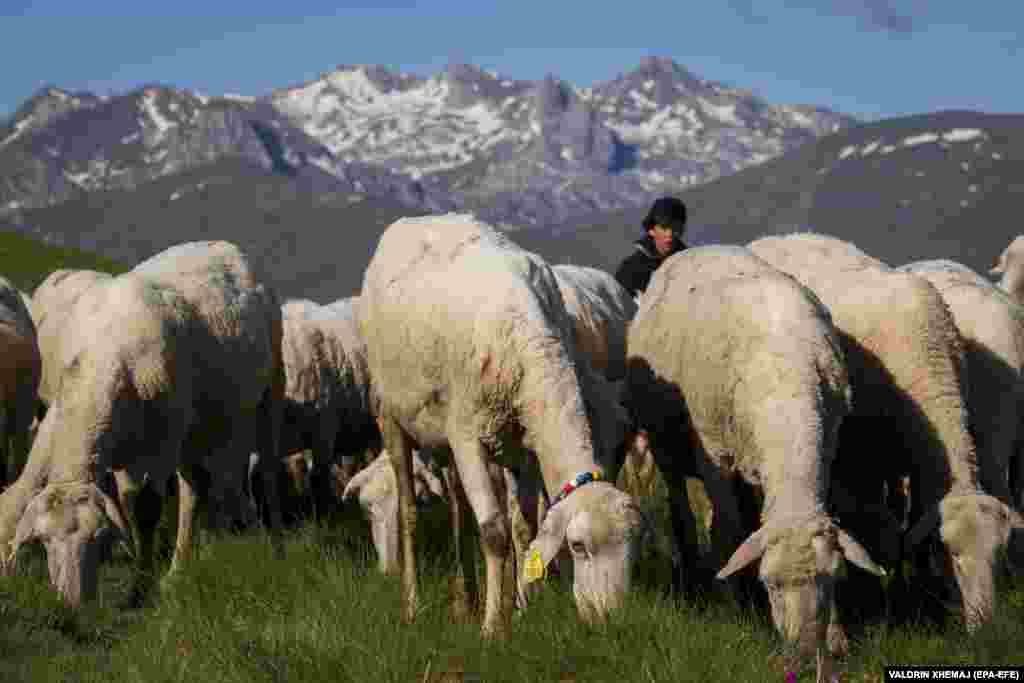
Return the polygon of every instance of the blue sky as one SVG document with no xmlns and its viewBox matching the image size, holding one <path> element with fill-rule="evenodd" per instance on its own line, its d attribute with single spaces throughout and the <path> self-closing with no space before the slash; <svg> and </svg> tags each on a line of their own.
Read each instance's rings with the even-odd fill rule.
<svg viewBox="0 0 1024 683">
<path fill-rule="evenodd" d="M 156 82 L 217 94 L 257 95 L 314 78 L 340 64 L 377 63 L 419 75 L 432 75 L 451 62 L 470 62 L 512 78 L 539 79 L 550 72 L 581 87 L 612 78 L 635 67 L 645 55 L 671 57 L 697 75 L 751 89 L 773 103 L 813 103 L 856 115 L 893 116 L 952 108 L 1024 113 L 1024 91 L 1018 81 L 1024 58 L 1024 2 L 1005 0 L 680 0 L 667 3 L 634 1 L 519 0 L 515 2 L 366 0 L 354 2 L 179 1 L 167 4 L 101 0 L 95 2 L 4 0 L 0 4 L 0 65 L 0 117 L 4 117 L 44 84 L 105 94 L 121 93 L 145 83 Z"/>
</svg>

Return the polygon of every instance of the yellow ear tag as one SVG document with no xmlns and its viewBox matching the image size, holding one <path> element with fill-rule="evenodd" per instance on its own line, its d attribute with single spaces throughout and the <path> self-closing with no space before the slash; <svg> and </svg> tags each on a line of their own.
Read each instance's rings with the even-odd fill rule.
<svg viewBox="0 0 1024 683">
<path fill-rule="evenodd" d="M 527 557 L 525 561 L 524 571 L 527 582 L 531 582 L 545 578 L 546 569 L 545 564 L 542 558 L 539 550 L 533 550 Z"/>
</svg>

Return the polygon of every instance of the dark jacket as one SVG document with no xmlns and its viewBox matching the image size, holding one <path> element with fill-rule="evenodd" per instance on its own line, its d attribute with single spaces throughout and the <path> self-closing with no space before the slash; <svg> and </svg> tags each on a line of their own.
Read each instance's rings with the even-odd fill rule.
<svg viewBox="0 0 1024 683">
<path fill-rule="evenodd" d="M 687 245 L 677 238 L 672 251 L 668 256 L 662 257 L 658 254 L 652 238 L 648 236 L 634 243 L 635 251 L 622 262 L 616 271 L 614 277 L 632 296 L 636 297 L 645 290 L 654 272 L 667 257 L 686 249 Z"/>
</svg>

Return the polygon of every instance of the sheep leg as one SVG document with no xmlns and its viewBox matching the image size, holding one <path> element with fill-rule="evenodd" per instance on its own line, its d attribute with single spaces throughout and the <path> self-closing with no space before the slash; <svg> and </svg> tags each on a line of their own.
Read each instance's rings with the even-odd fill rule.
<svg viewBox="0 0 1024 683">
<path fill-rule="evenodd" d="M 671 519 L 675 548 L 673 555 L 672 591 L 673 595 L 691 600 L 711 588 L 709 573 L 700 569 L 700 548 L 697 532 L 697 523 L 691 507 L 686 482 L 686 473 L 676 467 L 670 457 L 659 448 L 653 450 L 655 459 L 667 485 Z"/>
<path fill-rule="evenodd" d="M 488 468 L 500 506 L 505 512 L 510 531 L 506 554 L 503 564 L 503 578 L 501 600 L 501 614 L 508 615 L 514 611 L 517 597 L 516 582 L 517 548 L 515 532 L 521 529 L 520 516 L 517 515 L 518 507 L 515 503 L 515 498 L 517 487 L 515 476 L 511 471 L 495 462 L 490 462 Z"/>
<path fill-rule="evenodd" d="M 417 520 L 413 481 L 412 446 L 408 437 L 396 421 L 390 417 L 383 417 L 381 421 L 384 440 L 396 478 L 398 499 L 398 518 L 399 552 L 401 567 L 401 579 L 403 602 L 403 619 L 409 623 L 413 622 L 418 609 L 417 562 L 415 551 L 415 539 Z"/>
<path fill-rule="evenodd" d="M 456 570 L 449 580 L 449 593 L 452 613 L 454 618 L 459 621 L 467 620 L 472 613 L 478 598 L 478 588 L 476 580 L 475 555 L 471 546 L 468 542 L 468 531 L 465 512 L 468 508 L 468 502 L 456 468 L 452 465 L 442 468 L 450 504 L 450 508 L 453 546 L 457 561 Z"/>
<path fill-rule="evenodd" d="M 1012 506 L 1019 511 L 1024 511 L 1024 437 L 1020 437 L 1015 444 L 1008 467 L 1008 476 Z"/>
<path fill-rule="evenodd" d="M 732 480 L 725 477 L 714 464 L 703 462 L 702 467 L 702 478 L 713 509 L 713 523 L 711 527 L 711 541 L 714 567 L 723 568 L 731 556 L 745 539 L 743 518 Z M 730 588 L 737 601 L 743 604 L 755 594 L 749 578 L 741 573 L 730 579 Z"/>
<path fill-rule="evenodd" d="M 169 572 L 172 575 L 177 572 L 191 559 L 193 544 L 193 529 L 195 518 L 196 505 L 195 474 L 193 467 L 189 465 L 180 466 L 177 473 L 178 489 L 178 527 L 175 548 Z"/>
<path fill-rule="evenodd" d="M 505 470 L 506 485 L 508 492 L 508 505 L 512 536 L 515 567 L 512 586 L 516 585 L 515 578 L 518 574 L 528 545 L 537 534 L 538 527 L 537 518 L 537 500 L 542 486 L 529 464 L 517 475 L 509 470 Z"/>
<path fill-rule="evenodd" d="M 468 500 L 475 514 L 480 532 L 480 542 L 486 565 L 486 592 L 482 632 L 486 638 L 502 634 L 505 624 L 502 607 L 504 564 L 509 552 L 510 537 L 505 509 L 501 505 L 492 483 L 487 464 L 487 454 L 482 444 L 476 438 L 467 438 L 453 446 L 454 459 Z"/>
<path fill-rule="evenodd" d="M 9 483 L 13 483 L 17 478 L 14 460 L 11 454 L 12 449 L 10 449 L 8 439 L 4 436 L 0 436 L 0 491 Z M 2 435 L 2 431 L 0 431 L 0 435 Z"/>
<path fill-rule="evenodd" d="M 318 521 L 326 520 L 332 506 L 331 467 L 334 454 L 335 441 L 333 429 L 322 431 L 313 442 L 313 463 L 309 478 L 308 495 L 311 499 L 313 518 Z"/>
<path fill-rule="evenodd" d="M 9 481 L 13 482 L 17 479 L 24 467 L 31 447 L 31 435 L 28 427 L 22 429 L 18 429 L 11 435 L 9 443 L 9 449 L 7 454 L 8 460 L 8 471 Z"/>
<path fill-rule="evenodd" d="M 13 450 L 9 446 L 9 441 L 8 428 L 10 424 L 9 414 L 4 405 L 0 402 L 0 488 L 9 483 L 14 482 L 17 476 L 13 454 Z"/>
<path fill-rule="evenodd" d="M 257 444 L 260 456 L 257 465 L 264 501 L 266 520 L 277 552 L 281 552 L 279 533 L 282 527 L 281 503 L 278 488 L 278 477 L 282 455 L 280 450 L 285 389 L 285 377 L 283 368 L 275 371 L 271 385 L 265 394 L 256 415 L 257 422 L 255 432 L 259 437 Z"/>
<path fill-rule="evenodd" d="M 129 525 L 131 529 L 135 548 L 135 564 L 132 586 L 127 603 L 128 607 L 140 607 L 154 584 L 154 547 L 155 533 L 162 511 L 162 497 L 154 491 L 152 485 L 147 483 L 140 486 L 121 473 L 116 473 L 119 497 Z"/>
</svg>

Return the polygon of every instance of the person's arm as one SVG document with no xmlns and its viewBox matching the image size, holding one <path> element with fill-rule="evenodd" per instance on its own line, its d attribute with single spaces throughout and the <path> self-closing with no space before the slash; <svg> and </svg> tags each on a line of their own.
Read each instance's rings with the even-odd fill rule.
<svg viewBox="0 0 1024 683">
<path fill-rule="evenodd" d="M 640 288 L 635 255 L 631 255 L 622 262 L 614 274 L 615 280 L 635 298 L 639 296 Z"/>
</svg>

